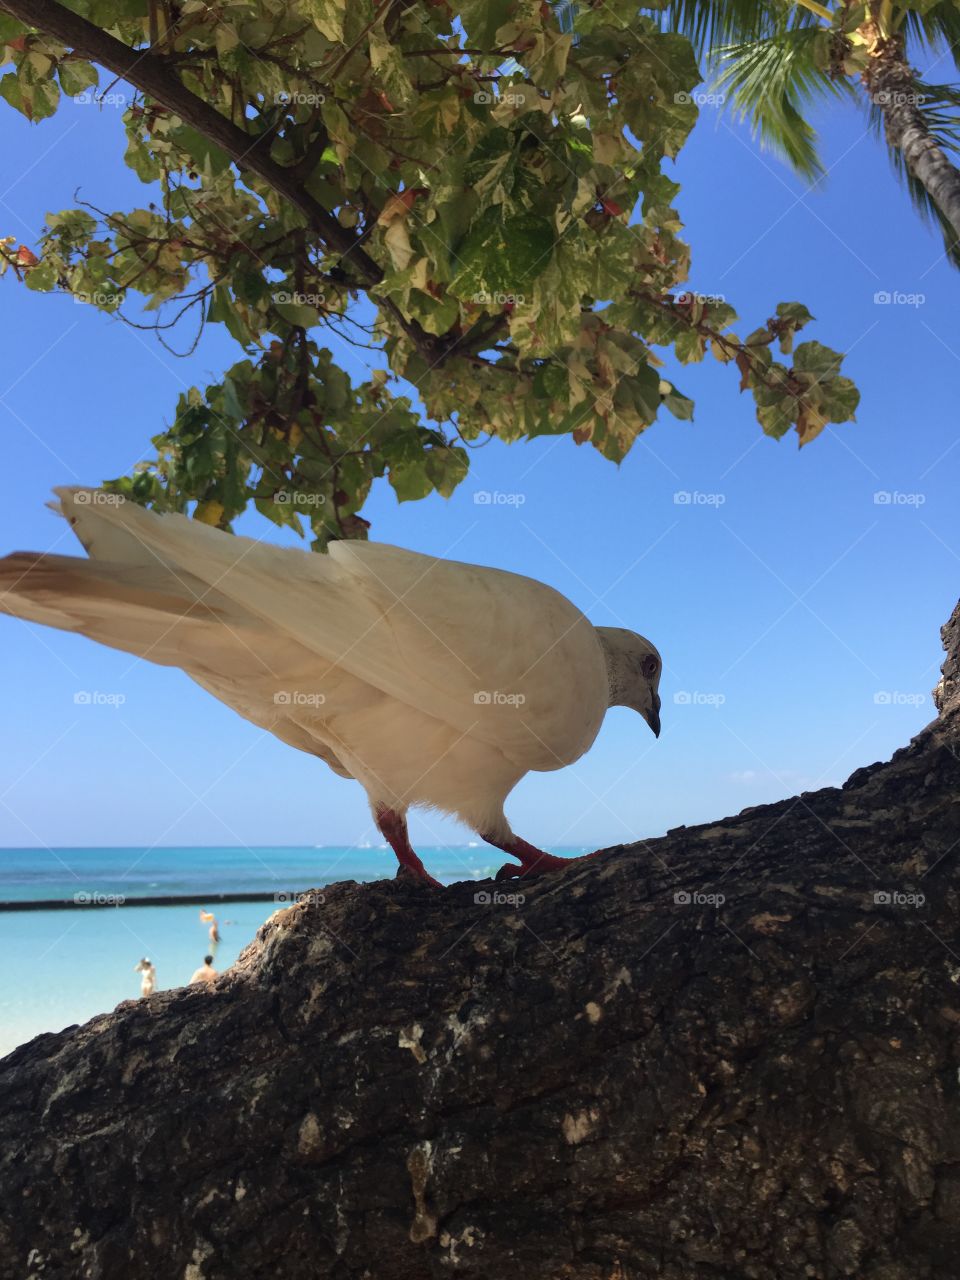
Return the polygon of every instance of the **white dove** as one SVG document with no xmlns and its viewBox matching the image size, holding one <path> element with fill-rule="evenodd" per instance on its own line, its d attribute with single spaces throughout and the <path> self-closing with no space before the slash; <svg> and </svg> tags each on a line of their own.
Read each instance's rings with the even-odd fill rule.
<svg viewBox="0 0 960 1280">
<path fill-rule="evenodd" d="M 580 758 L 594 742 L 608 707 L 623 704 L 640 713 L 659 736 L 661 656 L 647 639 L 626 629 L 593 626 L 569 600 L 543 583 L 509 572 L 439 559 L 384 544 L 337 540 L 325 554 L 282 548 L 223 532 L 180 515 L 157 514 L 99 489 L 61 488 L 51 506 L 69 520 L 89 559 L 21 551 L 0 560 L 0 611 L 78 633 L 159 664 L 178 667 L 240 715 L 296 748 L 320 757 L 341 777 L 357 779 L 366 791 L 377 826 L 406 870 L 436 886 L 409 842 L 406 814 L 415 805 L 457 816 L 488 842 L 515 858 L 499 875 L 520 875 L 563 867 L 571 861 L 543 852 L 514 835 L 504 813 L 504 800 L 527 772 L 557 770 Z"/>
</svg>

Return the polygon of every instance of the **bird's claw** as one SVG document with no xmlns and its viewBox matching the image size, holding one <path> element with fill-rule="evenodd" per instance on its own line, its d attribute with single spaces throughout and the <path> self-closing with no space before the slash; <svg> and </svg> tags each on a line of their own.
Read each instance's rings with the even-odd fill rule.
<svg viewBox="0 0 960 1280">
<path fill-rule="evenodd" d="M 524 868 L 522 864 L 512 863 L 502 865 L 495 875 L 495 881 L 502 881 L 519 877 L 523 874 Z"/>
<path fill-rule="evenodd" d="M 422 874 L 407 866 L 400 864 L 398 867 L 395 878 L 402 879 L 407 883 L 416 882 L 428 884 L 431 888 L 444 888 L 443 884 L 436 879 L 424 870 Z"/>
</svg>

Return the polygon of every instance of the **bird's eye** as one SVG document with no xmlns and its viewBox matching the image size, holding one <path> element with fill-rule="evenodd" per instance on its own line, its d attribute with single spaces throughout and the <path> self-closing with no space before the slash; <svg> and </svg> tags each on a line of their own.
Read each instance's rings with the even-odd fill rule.
<svg viewBox="0 0 960 1280">
<path fill-rule="evenodd" d="M 642 674 L 647 678 L 651 678 L 657 673 L 658 667 L 658 661 L 656 657 L 652 655 L 647 655 L 643 658 L 641 666 Z"/>
</svg>

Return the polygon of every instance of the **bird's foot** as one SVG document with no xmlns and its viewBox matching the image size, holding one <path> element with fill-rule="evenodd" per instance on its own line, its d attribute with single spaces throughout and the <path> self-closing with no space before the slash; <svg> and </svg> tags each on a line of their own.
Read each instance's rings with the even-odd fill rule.
<svg viewBox="0 0 960 1280">
<path fill-rule="evenodd" d="M 385 806 L 380 805 L 375 808 L 375 816 L 378 828 L 390 845 L 397 857 L 399 865 L 397 875 L 402 873 L 436 888 L 443 888 L 442 884 L 429 874 L 410 843 L 405 815 Z"/>
<path fill-rule="evenodd" d="M 580 859 L 574 858 L 561 858 L 543 852 L 537 860 L 520 864 L 508 863 L 500 867 L 495 877 L 497 881 L 535 875 L 561 869 Z"/>
<path fill-rule="evenodd" d="M 539 874 L 561 869 L 581 859 L 575 858 L 562 858 L 539 849 L 520 838 L 513 837 L 508 841 L 503 842 L 484 837 L 489 842 L 519 860 L 520 866 L 513 863 L 504 864 L 498 871 L 495 877 L 497 881 Z"/>
<path fill-rule="evenodd" d="M 443 884 L 431 876 L 421 864 L 418 870 L 408 864 L 401 863 L 398 867 L 395 878 L 400 878 L 408 881 L 420 881 L 436 888 L 443 888 Z"/>
</svg>

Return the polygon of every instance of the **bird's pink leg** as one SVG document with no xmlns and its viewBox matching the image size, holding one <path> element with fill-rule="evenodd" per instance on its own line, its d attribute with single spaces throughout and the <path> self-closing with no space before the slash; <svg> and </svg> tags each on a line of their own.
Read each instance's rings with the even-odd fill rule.
<svg viewBox="0 0 960 1280">
<path fill-rule="evenodd" d="M 444 887 L 429 874 L 410 843 L 405 816 L 385 806 L 378 806 L 375 815 L 378 828 L 390 845 L 397 857 L 401 870 L 405 869 L 414 876 L 437 888 Z"/>
<path fill-rule="evenodd" d="M 497 873 L 498 880 L 557 870 L 579 861 L 596 856 L 596 854 L 589 854 L 574 858 L 562 858 L 539 849 L 518 837 L 512 837 L 506 842 L 481 833 L 481 838 L 519 860 L 521 865 L 517 867 L 512 864 L 505 864 Z"/>
</svg>

